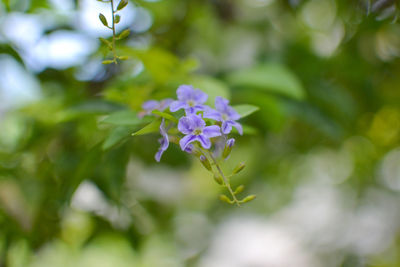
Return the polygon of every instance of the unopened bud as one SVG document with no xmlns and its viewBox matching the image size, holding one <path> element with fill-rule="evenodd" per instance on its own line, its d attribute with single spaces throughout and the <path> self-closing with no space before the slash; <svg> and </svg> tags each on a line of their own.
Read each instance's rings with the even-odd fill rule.
<svg viewBox="0 0 400 267">
<path fill-rule="evenodd" d="M 219 185 L 223 185 L 223 179 L 220 177 L 222 176 L 214 175 L 214 179 Z"/>
<path fill-rule="evenodd" d="M 225 202 L 229 204 L 231 204 L 234 202 L 227 197 L 228 196 L 221 194 L 223 195 L 219 195 L 221 196 L 219 197 L 221 201 Z"/>
<path fill-rule="evenodd" d="M 235 143 L 235 139 L 233 138 L 229 138 L 231 139 L 228 139 L 224 148 L 223 155 L 222 155 L 225 160 L 230 154 Z"/>
<path fill-rule="evenodd" d="M 250 195 L 246 197 L 242 200 L 240 201 L 243 203 L 249 202 L 255 199 L 256 197 L 256 195 Z"/>
<path fill-rule="evenodd" d="M 238 173 L 244 169 L 245 165 L 242 161 L 241 163 L 238 164 L 233 171 L 233 174 L 237 174 Z"/>
<path fill-rule="evenodd" d="M 234 192 L 235 195 L 241 193 L 244 189 L 244 185 L 239 185 L 241 186 L 238 186 Z"/>
<path fill-rule="evenodd" d="M 211 165 L 208 159 L 203 155 L 202 154 L 199 158 L 201 162 L 206 169 L 210 171 L 212 170 L 211 167 Z"/>
</svg>

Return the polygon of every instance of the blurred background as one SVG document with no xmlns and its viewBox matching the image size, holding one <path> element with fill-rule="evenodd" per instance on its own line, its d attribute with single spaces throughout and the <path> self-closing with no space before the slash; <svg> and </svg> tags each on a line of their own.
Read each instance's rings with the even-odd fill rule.
<svg viewBox="0 0 400 267">
<path fill-rule="evenodd" d="M 0 266 L 21 267 L 84 267 L 134 266 L 143 267 L 335 267 L 391 267 L 400 266 L 400 47 L 399 2 L 394 0 L 132 0 L 122 12 L 117 32 L 129 28 L 131 33 L 127 40 L 117 42 L 117 50 L 130 58 L 120 64 L 101 65 L 102 60 L 111 57 L 98 37 L 109 38 L 112 33 L 97 19 L 100 12 L 110 19 L 110 5 L 94 0 L 1 0 L 0 5 Z M 246 185 L 245 194 L 257 194 L 257 199 L 239 208 L 220 202 L 217 197 L 223 191 L 195 159 L 172 144 L 158 164 L 153 158 L 158 146 L 158 134 L 133 137 L 129 134 L 142 126 L 128 117 L 108 122 L 106 117 L 113 112 L 138 112 L 144 100 L 175 97 L 175 90 L 181 84 L 192 84 L 213 96 L 220 95 L 231 98 L 231 104 L 254 104 L 261 109 L 241 122 L 246 125 L 247 135 L 235 137 L 237 142 L 226 168 L 231 169 L 240 161 L 246 161 L 246 167 L 232 183 Z"/>
</svg>

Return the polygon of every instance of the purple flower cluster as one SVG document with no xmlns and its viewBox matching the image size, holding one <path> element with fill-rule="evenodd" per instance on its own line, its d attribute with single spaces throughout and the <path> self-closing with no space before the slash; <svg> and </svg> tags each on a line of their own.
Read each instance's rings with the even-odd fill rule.
<svg viewBox="0 0 400 267">
<path fill-rule="evenodd" d="M 182 109 L 185 111 L 185 116 L 181 117 L 178 123 L 177 128 L 184 136 L 179 140 L 179 144 L 182 150 L 191 153 L 194 149 L 193 143 L 197 142 L 205 149 L 210 149 L 212 144 L 210 139 L 222 135 L 226 141 L 226 135 L 232 131 L 232 127 L 236 128 L 241 135 L 243 131 L 241 124 L 236 121 L 240 119 L 240 115 L 229 105 L 229 101 L 221 97 L 216 97 L 215 102 L 215 109 L 205 105 L 209 95 L 198 89 L 194 89 L 192 85 L 181 85 L 177 90 L 177 100 L 167 99 L 160 101 L 151 100 L 146 102 L 142 105 L 143 111 L 138 114 L 142 117 L 148 115 L 154 110 L 163 111 L 169 107 L 170 112 L 175 112 Z M 165 119 L 163 117 L 160 127 L 160 132 L 162 136 L 160 140 L 160 147 L 155 156 L 156 161 L 160 161 L 162 155 L 169 145 L 169 137 L 167 131 Z M 205 119 L 210 122 L 214 121 L 214 124 L 207 126 Z M 233 145 L 235 139 L 231 138 L 228 143 Z"/>
</svg>

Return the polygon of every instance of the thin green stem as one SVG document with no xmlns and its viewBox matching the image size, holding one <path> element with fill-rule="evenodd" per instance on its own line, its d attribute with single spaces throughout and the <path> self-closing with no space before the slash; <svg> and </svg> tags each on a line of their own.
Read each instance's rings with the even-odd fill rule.
<svg viewBox="0 0 400 267">
<path fill-rule="evenodd" d="M 112 22 L 112 32 L 113 30 L 112 44 L 113 60 L 115 64 L 118 64 L 117 60 L 117 56 L 115 46 L 115 39 L 116 35 L 115 24 L 115 18 L 114 3 L 113 1 L 115 0 L 111 0 Z"/>
<path fill-rule="evenodd" d="M 228 190 L 230 193 L 232 197 L 234 202 L 235 202 L 237 206 L 240 206 L 240 203 L 236 197 L 231 187 L 227 177 L 225 176 L 216 159 L 215 159 L 210 151 L 208 151 L 208 154 L 209 156 L 212 160 L 219 173 L 223 179 L 225 186 Z"/>
</svg>

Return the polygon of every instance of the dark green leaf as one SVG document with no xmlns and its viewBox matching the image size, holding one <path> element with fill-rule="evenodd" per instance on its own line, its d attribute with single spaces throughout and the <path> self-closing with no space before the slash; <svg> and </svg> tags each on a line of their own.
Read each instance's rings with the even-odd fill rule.
<svg viewBox="0 0 400 267">
<path fill-rule="evenodd" d="M 118 143 L 124 139 L 130 136 L 130 134 L 132 131 L 132 127 L 122 126 L 118 126 L 111 131 L 109 135 L 104 142 L 102 146 L 102 149 L 105 150 L 110 148 Z"/>
</svg>

